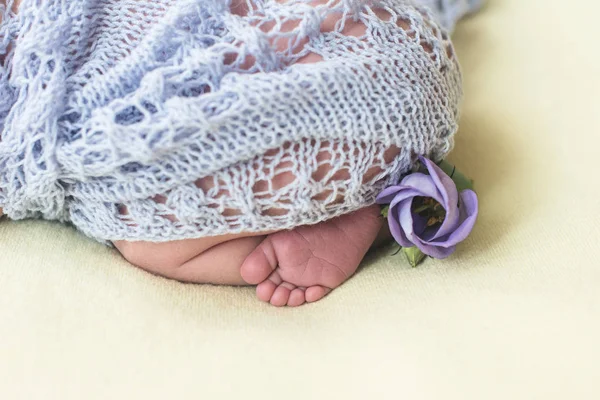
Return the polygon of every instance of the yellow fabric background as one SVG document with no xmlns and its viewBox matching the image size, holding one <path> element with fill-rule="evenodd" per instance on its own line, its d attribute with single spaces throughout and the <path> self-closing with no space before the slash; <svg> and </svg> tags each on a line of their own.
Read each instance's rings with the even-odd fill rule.
<svg viewBox="0 0 600 400">
<path fill-rule="evenodd" d="M 410 269 L 402 258 L 389 257 L 390 249 L 381 252 L 379 259 L 371 258 L 357 276 L 320 303 L 296 309 L 276 309 L 257 302 L 251 288 L 242 289 L 184 285 L 150 276 L 129 266 L 113 252 L 62 226 L 45 222 L 0 223 L 0 399 L 217 399 L 221 398 L 352 399 L 596 399 L 600 397 L 600 121 L 599 2 L 582 0 L 491 0 L 483 12 L 461 24 L 454 38 L 464 68 L 466 95 L 462 126 L 452 160 L 476 180 L 481 202 L 481 217 L 473 236 L 447 262 L 429 261 L 419 269 Z"/>
</svg>

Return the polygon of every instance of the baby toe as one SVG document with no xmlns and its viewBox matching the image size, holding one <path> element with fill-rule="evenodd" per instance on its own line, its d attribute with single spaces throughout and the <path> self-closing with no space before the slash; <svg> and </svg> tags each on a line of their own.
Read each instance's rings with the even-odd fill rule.
<svg viewBox="0 0 600 400">
<path fill-rule="evenodd" d="M 257 285 L 256 290 L 257 297 L 264 302 L 268 302 L 270 301 L 278 286 L 272 280 L 267 280 Z"/>
<path fill-rule="evenodd" d="M 306 301 L 310 303 L 311 302 L 315 302 L 321 299 L 327 295 L 331 290 L 322 286 L 313 286 L 308 288 L 307 288 L 305 293 Z"/>
<path fill-rule="evenodd" d="M 280 307 L 285 306 L 288 302 L 291 293 L 296 287 L 288 283 L 284 282 L 276 288 L 270 300 L 270 303 L 275 306 Z"/>
<path fill-rule="evenodd" d="M 297 288 L 293 290 L 292 290 L 290 294 L 289 301 L 288 299 L 287 305 L 291 307 L 296 307 L 301 305 L 305 303 L 306 301 L 305 295 L 305 291 L 303 289 Z"/>
</svg>

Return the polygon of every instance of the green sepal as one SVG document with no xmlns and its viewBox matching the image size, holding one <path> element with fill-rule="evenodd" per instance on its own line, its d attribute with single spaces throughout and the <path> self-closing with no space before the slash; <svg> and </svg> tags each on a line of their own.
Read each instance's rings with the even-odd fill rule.
<svg viewBox="0 0 600 400">
<path fill-rule="evenodd" d="M 389 210 L 389 205 L 387 205 L 381 209 L 381 215 L 385 218 L 389 217 L 388 216 Z"/>
<path fill-rule="evenodd" d="M 406 247 L 402 248 L 402 251 L 405 255 L 411 266 L 411 267 L 416 268 L 426 257 L 426 255 L 419 249 L 415 246 L 411 247 Z"/>
<path fill-rule="evenodd" d="M 438 166 L 453 180 L 456 185 L 457 189 L 459 193 L 466 189 L 474 190 L 474 182 L 459 171 L 456 167 L 445 160 L 443 160 Z"/>
</svg>

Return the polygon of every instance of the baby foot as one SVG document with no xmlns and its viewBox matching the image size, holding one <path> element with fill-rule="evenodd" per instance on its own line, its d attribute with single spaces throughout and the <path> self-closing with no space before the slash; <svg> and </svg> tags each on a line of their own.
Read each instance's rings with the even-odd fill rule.
<svg viewBox="0 0 600 400">
<path fill-rule="evenodd" d="M 298 306 L 308 302 L 318 301 L 353 275 L 378 234 L 383 222 L 378 205 L 312 226 L 299 227 L 291 231 L 278 232 L 268 236 L 246 259 L 241 268 L 241 275 L 248 284 L 257 284 L 257 295 L 259 299 L 277 306 Z"/>
</svg>

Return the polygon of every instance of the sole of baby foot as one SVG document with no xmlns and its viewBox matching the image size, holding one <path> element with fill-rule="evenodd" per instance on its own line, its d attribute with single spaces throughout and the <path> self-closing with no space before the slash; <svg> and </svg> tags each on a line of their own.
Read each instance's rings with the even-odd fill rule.
<svg viewBox="0 0 600 400">
<path fill-rule="evenodd" d="M 378 206 L 373 206 L 316 225 L 299 227 L 290 231 L 282 231 L 269 235 L 246 259 L 241 268 L 241 276 L 247 283 L 255 285 L 258 298 L 275 306 L 298 306 L 320 300 L 354 274 L 368 250 L 375 240 L 383 223 Z"/>
</svg>

